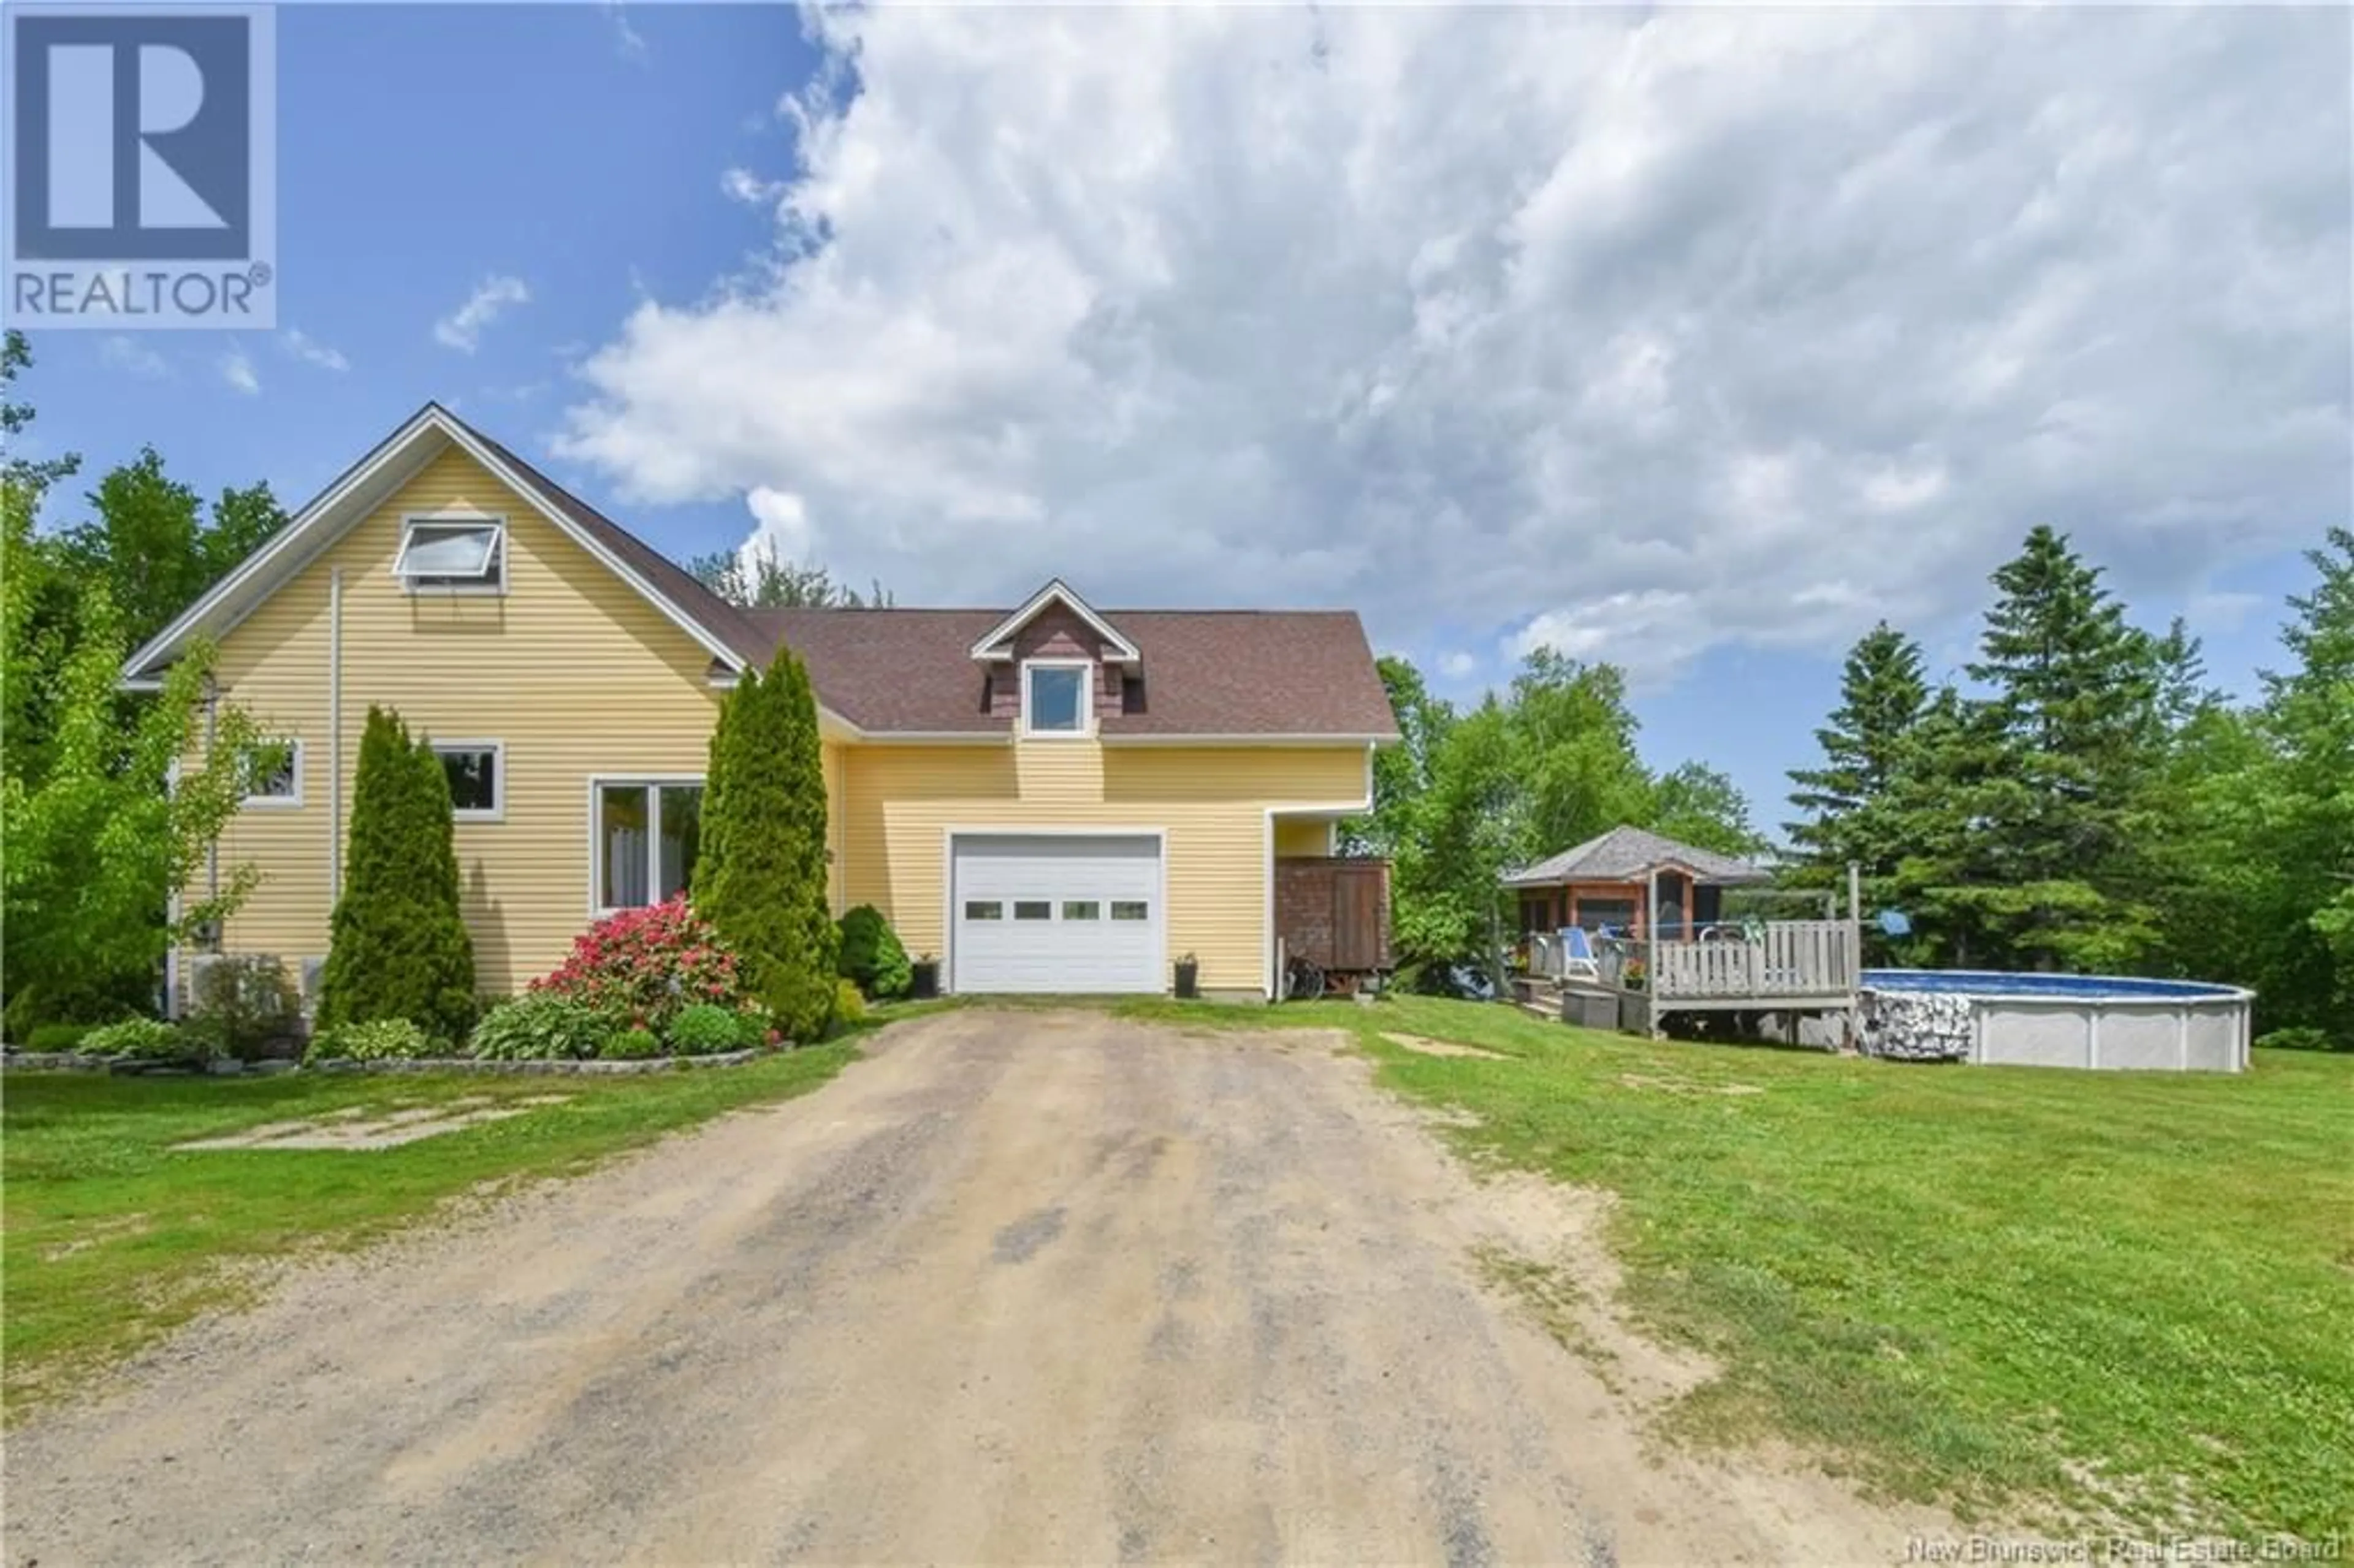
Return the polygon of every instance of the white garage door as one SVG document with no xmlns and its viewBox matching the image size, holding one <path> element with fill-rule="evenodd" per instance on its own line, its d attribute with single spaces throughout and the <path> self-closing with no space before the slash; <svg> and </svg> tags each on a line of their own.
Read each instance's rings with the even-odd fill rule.
<svg viewBox="0 0 2354 1568">
<path fill-rule="evenodd" d="M 1151 836 L 957 835 L 952 857 L 952 988 L 960 992 L 1159 992 L 1164 990 L 1160 840 Z"/>
</svg>

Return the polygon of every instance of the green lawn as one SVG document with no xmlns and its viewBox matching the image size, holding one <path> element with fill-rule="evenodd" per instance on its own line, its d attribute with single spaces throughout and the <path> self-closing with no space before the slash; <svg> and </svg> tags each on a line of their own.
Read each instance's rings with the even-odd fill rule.
<svg viewBox="0 0 2354 1568">
<path fill-rule="evenodd" d="M 238 1302 L 254 1287 L 250 1263 L 310 1246 L 359 1245 L 451 1199 L 500 1181 L 567 1173 L 610 1154 L 735 1107 L 800 1095 L 826 1082 L 857 1054 L 842 1043 L 731 1067 L 640 1076 L 326 1076 L 305 1074 L 259 1079 L 152 1079 L 13 1073 L 5 1080 L 5 1128 L 0 1345 L 8 1418 L 153 1340 L 202 1309 Z M 379 1110 L 478 1096 L 495 1100 L 564 1095 L 566 1102 L 392 1149 L 366 1151 L 175 1151 L 178 1143 L 261 1124 L 362 1107 Z"/>
<path fill-rule="evenodd" d="M 1705 1349 L 1727 1373 L 1665 1417 L 1672 1431 L 1734 1441 L 1767 1426 L 1801 1438 L 1879 1491 L 1976 1510 L 2052 1510 L 2151 1526 L 2179 1527 L 2318 1536 L 2354 1530 L 2354 1057 L 2262 1052 L 2246 1075 L 2136 1075 L 1876 1063 L 1771 1048 L 1659 1043 L 1569 1029 L 1506 1008 L 1405 998 L 1378 1005 L 1278 1009 L 1278 1018 L 1326 1021 L 1358 1033 L 1393 1088 L 1475 1114 L 1480 1124 L 1454 1133 L 1475 1154 L 1617 1193 L 1610 1242 L 1627 1267 L 1627 1308 L 1659 1334 Z M 1509 1059 L 1436 1058 L 1383 1042 L 1384 1029 L 1486 1046 Z M 1234 1025 L 1267 1017 L 1146 1005 L 1139 1013 Z"/>
<path fill-rule="evenodd" d="M 2109 1075 L 1871 1063 L 1766 1048 L 1659 1044 L 1567 1029 L 1500 1007 L 1404 999 L 1271 1010 L 1158 1002 L 1122 1004 L 1122 1014 L 1204 1028 L 1323 1025 L 1354 1033 L 1393 1089 L 1479 1118 L 1452 1132 L 1473 1154 L 1618 1193 L 1610 1241 L 1626 1266 L 1626 1307 L 1658 1333 L 1707 1350 L 1726 1374 L 1664 1416 L 1669 1429 L 1702 1441 L 1739 1441 L 1768 1428 L 1797 1436 L 1877 1490 L 1988 1513 L 2056 1509 L 2144 1526 L 2319 1536 L 2354 1525 L 2354 1057 L 2263 1053 L 2244 1076 Z M 837 1045 L 731 1070 L 644 1078 L 346 1078 L 171 1083 L 14 1075 L 5 1082 L 5 1353 L 10 1410 L 247 1288 L 234 1264 L 309 1245 L 362 1242 L 486 1181 L 554 1174 L 729 1107 L 811 1089 L 854 1054 Z M 242 1126 L 351 1106 L 552 1093 L 574 1095 L 567 1104 L 386 1152 L 175 1153 L 170 1144 Z M 1430 1058 L 1387 1043 L 1385 1030 L 1484 1045 L 1500 1059 Z"/>
</svg>

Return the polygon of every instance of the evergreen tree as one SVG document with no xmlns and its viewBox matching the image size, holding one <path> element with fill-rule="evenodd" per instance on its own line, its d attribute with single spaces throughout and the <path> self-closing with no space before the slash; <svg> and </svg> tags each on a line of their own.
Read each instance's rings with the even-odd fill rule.
<svg viewBox="0 0 2354 1568">
<path fill-rule="evenodd" d="M 2264 673 L 2264 699 L 2254 719 L 2271 755 L 2249 783 L 2261 807 L 2250 854 L 2261 856 L 2274 870 L 2265 926 L 2278 934 L 2256 980 L 2266 1004 L 2266 1023 L 2318 1028 L 2345 1048 L 2354 1048 L 2354 530 L 2333 526 L 2323 547 L 2306 554 L 2318 580 L 2312 591 L 2289 599 L 2295 616 L 2281 639 L 2297 662 L 2289 672 Z"/>
<path fill-rule="evenodd" d="M 786 648 L 765 673 L 748 670 L 726 700 L 710 745 L 701 854 L 693 877 L 692 901 L 743 963 L 748 986 L 787 1036 L 804 1044 L 822 1038 L 833 1012 L 839 932 L 828 912 L 825 797 L 815 703 L 804 667 Z"/>
<path fill-rule="evenodd" d="M 400 1017 L 452 1041 L 462 1036 L 474 1014 L 473 948 L 461 911 L 451 802 L 441 761 L 422 740 L 413 741 L 398 714 L 371 705 L 358 754 L 343 890 L 332 914 L 330 952 L 322 982 L 319 1027 Z"/>
<path fill-rule="evenodd" d="M 1999 597 L 1988 614 L 1979 661 L 1967 670 L 1990 689 L 1986 706 L 2005 751 L 2004 765 L 1982 779 L 1971 803 L 1992 851 L 1983 883 L 1948 885 L 1948 903 L 1972 918 L 1982 945 L 2008 961 L 2028 967 L 2103 968 L 2130 963 L 2154 938 L 2153 910 L 2137 896 L 2133 832 L 2145 790 L 2162 758 L 2155 748 L 2160 680 L 2160 641 L 2126 624 L 2122 606 L 2058 532 L 2041 524 L 2029 534 L 2021 553 L 1993 575 Z"/>
<path fill-rule="evenodd" d="M 846 911 L 839 923 L 838 972 L 856 984 L 865 998 L 877 1001 L 905 997 L 912 985 L 912 967 L 903 943 L 879 911 L 873 905 L 863 905 Z"/>
<path fill-rule="evenodd" d="M 1894 943 L 1895 956 L 1903 963 L 1961 967 L 1996 963 L 1970 895 L 1998 881 L 1995 849 L 1981 814 L 1984 794 L 2009 767 L 2009 749 L 1993 712 L 1948 687 L 1938 687 L 1894 747 L 1889 788 L 1878 810 L 1873 846 L 1893 857 L 1882 875 L 1880 895 L 1911 920 L 1912 935 Z"/>
<path fill-rule="evenodd" d="M 1843 664 L 1840 705 L 1815 735 L 1825 758 L 1820 768 L 1793 770 L 1791 801 L 1806 817 L 1785 827 L 1802 859 L 1795 879 L 1806 885 L 1841 886 L 1849 862 L 1860 863 L 1868 899 L 1877 902 L 1890 896 L 1898 863 L 1908 846 L 1892 799 L 1930 698 L 1920 644 L 1882 621 L 1854 645 Z"/>
</svg>

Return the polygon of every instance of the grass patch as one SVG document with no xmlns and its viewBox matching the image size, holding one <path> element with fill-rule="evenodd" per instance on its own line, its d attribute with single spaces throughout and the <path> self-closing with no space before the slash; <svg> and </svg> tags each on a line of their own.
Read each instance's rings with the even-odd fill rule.
<svg viewBox="0 0 2354 1568">
<path fill-rule="evenodd" d="M 254 1288 L 251 1263 L 316 1246 L 346 1247 L 373 1240 L 454 1198 L 504 1181 L 563 1174 L 727 1110 L 806 1093 L 827 1081 L 857 1054 L 843 1042 L 728 1068 L 634 1076 L 376 1076 L 297 1075 L 255 1079 L 155 1079 L 12 1073 L 5 1084 L 5 1130 L 0 1339 L 9 1420 L 208 1308 L 239 1303 Z M 376 1112 L 477 1098 L 498 1103 L 555 1094 L 566 1101 L 400 1147 L 369 1151 L 240 1150 L 180 1151 L 174 1145 L 275 1121 L 318 1117 L 358 1107 Z"/>
<path fill-rule="evenodd" d="M 1727 1371 L 1669 1415 L 1688 1435 L 1734 1440 L 1766 1425 L 1807 1439 L 1876 1490 L 1978 1512 L 2036 1504 L 2152 1527 L 2320 1538 L 2354 1530 L 2354 1056 L 2263 1051 L 2246 1075 L 2145 1075 L 1880 1063 L 1778 1050 L 1661 1043 L 1571 1029 L 1506 1008 L 1403 997 L 1376 1006 L 1270 1009 L 1259 1018 L 1352 1029 L 1391 1087 L 1479 1118 L 1453 1134 L 1477 1154 L 1617 1193 L 1611 1244 L 1625 1264 L 1627 1302 L 1651 1330 L 1705 1351 Z M 1486 1047 L 1496 1059 L 1422 1055 L 1381 1039 L 1384 1029 Z"/>
</svg>

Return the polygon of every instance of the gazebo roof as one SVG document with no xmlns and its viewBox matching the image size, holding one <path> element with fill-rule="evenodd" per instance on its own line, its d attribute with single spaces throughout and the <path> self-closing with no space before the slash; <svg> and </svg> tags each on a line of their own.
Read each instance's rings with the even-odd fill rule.
<svg viewBox="0 0 2354 1568">
<path fill-rule="evenodd" d="M 1623 825 L 1529 866 L 1507 872 L 1501 880 L 1507 886 L 1548 886 L 1579 881 L 1640 883 L 1654 870 L 1673 869 L 1691 873 L 1700 883 L 1717 885 L 1750 884 L 1770 880 L 1770 873 L 1749 863 L 1678 842 L 1641 829 Z"/>
</svg>

